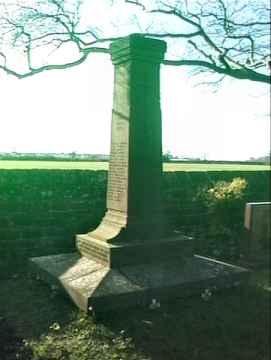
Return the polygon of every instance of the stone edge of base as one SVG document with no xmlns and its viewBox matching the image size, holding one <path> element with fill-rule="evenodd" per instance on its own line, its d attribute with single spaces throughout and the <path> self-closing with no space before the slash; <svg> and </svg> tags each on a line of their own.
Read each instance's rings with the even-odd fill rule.
<svg viewBox="0 0 271 360">
<path fill-rule="evenodd" d="M 68 295 L 71 299 L 82 311 L 87 312 L 92 308 L 97 312 L 102 312 L 109 311 L 120 308 L 124 308 L 138 306 L 147 306 L 155 299 L 166 302 L 173 298 L 186 298 L 197 294 L 200 295 L 207 289 L 214 292 L 246 285 L 249 281 L 251 271 L 244 268 L 197 255 L 193 256 L 200 262 L 206 262 L 214 266 L 219 266 L 225 268 L 230 273 L 226 276 L 222 275 L 203 279 L 199 277 L 197 281 L 185 282 L 181 282 L 177 284 L 169 286 L 165 277 L 164 285 L 156 288 L 148 288 L 114 294 L 110 293 L 107 295 L 89 297 L 84 288 L 74 288 L 68 280 L 64 281 L 59 277 L 52 275 L 44 266 L 44 261 L 42 267 L 39 266 L 39 258 L 34 258 L 30 259 L 33 271 L 39 275 L 41 279 L 50 284 L 51 288 L 55 287 L 63 291 Z M 108 272 L 119 271 L 105 267 Z M 71 256 L 75 256 L 75 254 L 66 254 L 67 259 Z M 61 258 L 65 261 L 65 255 Z M 52 255 L 50 260 L 54 260 Z M 103 279 L 101 276 L 101 284 Z M 146 263 L 146 268 L 149 266 Z M 131 268 L 136 267 L 131 265 Z"/>
</svg>

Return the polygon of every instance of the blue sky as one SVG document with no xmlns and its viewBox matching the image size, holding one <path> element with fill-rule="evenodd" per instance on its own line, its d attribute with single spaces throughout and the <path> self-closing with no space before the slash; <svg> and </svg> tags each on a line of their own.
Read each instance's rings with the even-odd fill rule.
<svg viewBox="0 0 271 360">
<path fill-rule="evenodd" d="M 113 86 L 113 67 L 107 55 L 94 54 L 85 63 L 75 68 L 46 72 L 20 81 L 0 71 L 1 124 L 0 137 L 0 152 L 51 152 L 110 153 L 110 128 Z M 210 87 L 196 86 L 197 79 L 189 75 L 187 67 L 161 67 L 161 98 L 163 122 L 163 152 L 169 151 L 175 155 L 186 157 L 196 157 L 221 160 L 242 160 L 267 154 L 270 148 L 269 86 L 246 81 L 227 79 L 215 94 Z M 20 63 L 20 57 L 13 59 L 14 63 Z M 101 13 L 105 10 L 101 8 Z"/>
</svg>

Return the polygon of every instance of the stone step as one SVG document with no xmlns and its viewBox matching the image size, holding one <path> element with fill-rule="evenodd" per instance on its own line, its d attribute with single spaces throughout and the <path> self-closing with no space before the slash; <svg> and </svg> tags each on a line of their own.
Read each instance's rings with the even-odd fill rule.
<svg viewBox="0 0 271 360">
<path fill-rule="evenodd" d="M 82 311 L 86 312 L 90 309 L 100 312 L 121 308 L 137 306 L 146 306 L 152 303 L 153 299 L 160 303 L 169 301 L 169 299 L 187 297 L 197 294 L 201 294 L 207 289 L 213 292 L 223 289 L 241 286 L 248 281 L 250 272 L 243 268 L 196 255 L 188 258 L 183 262 L 173 262 L 158 264 L 144 264 L 128 266 L 123 266 L 117 269 L 113 269 L 89 259 L 80 256 L 76 253 L 64 254 L 31 258 L 30 261 L 41 278 L 47 282 L 62 289 Z"/>
</svg>

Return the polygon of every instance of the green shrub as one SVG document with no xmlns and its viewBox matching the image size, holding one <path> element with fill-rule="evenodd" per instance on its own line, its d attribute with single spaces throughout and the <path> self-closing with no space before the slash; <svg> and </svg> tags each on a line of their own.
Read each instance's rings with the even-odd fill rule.
<svg viewBox="0 0 271 360">
<path fill-rule="evenodd" d="M 209 255 L 224 259 L 235 259 L 239 257 L 240 242 L 240 238 L 242 231 L 243 214 L 242 209 L 244 206 L 247 187 L 247 181 L 239 177 L 233 179 L 230 181 L 218 181 L 211 187 L 202 189 L 199 194 L 199 197 L 207 209 L 208 216 L 208 220 L 206 224 L 205 235 L 205 251 L 207 255 Z"/>
</svg>

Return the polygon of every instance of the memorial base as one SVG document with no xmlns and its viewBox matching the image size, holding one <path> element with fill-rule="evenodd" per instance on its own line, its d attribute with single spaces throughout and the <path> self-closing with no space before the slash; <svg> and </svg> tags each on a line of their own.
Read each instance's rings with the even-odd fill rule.
<svg viewBox="0 0 271 360">
<path fill-rule="evenodd" d="M 92 308 L 97 312 L 102 312 L 119 308 L 124 308 L 136 306 L 148 306 L 155 299 L 162 304 L 173 298 L 179 298 L 191 296 L 196 294 L 200 295 L 205 289 L 209 289 L 213 292 L 222 289 L 240 286 L 248 281 L 250 271 L 243 268 L 220 262 L 207 258 L 195 255 L 184 260 L 158 264 L 144 264 L 124 266 L 114 269 L 81 256 L 77 253 L 57 255 L 38 257 L 30 259 L 32 266 L 42 279 L 63 290 L 82 311 L 87 312 Z"/>
<path fill-rule="evenodd" d="M 169 258 L 173 261 L 180 261 L 184 258 L 191 257 L 193 253 L 193 239 L 190 237 L 182 235 L 173 236 L 159 240 L 153 241 L 124 243 L 114 244 L 94 238 L 90 233 L 88 234 L 76 235 L 76 242 L 78 250 L 84 257 L 101 263 L 111 268 L 118 268 L 125 265 L 131 265 L 155 263 L 167 262 Z"/>
</svg>

